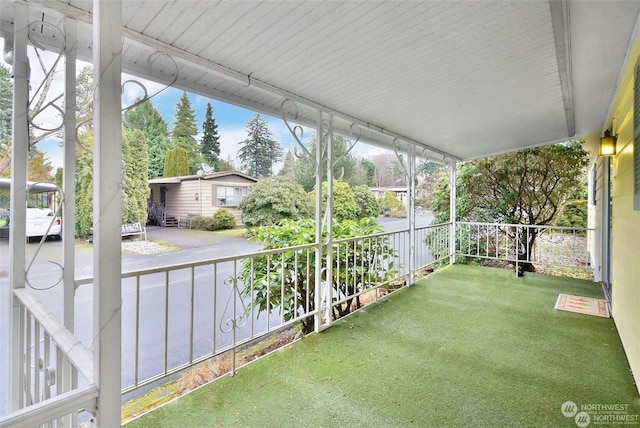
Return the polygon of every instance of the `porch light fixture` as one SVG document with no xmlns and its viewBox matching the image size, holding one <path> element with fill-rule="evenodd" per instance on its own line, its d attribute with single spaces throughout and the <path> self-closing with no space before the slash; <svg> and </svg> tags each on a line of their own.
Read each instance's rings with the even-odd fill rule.
<svg viewBox="0 0 640 428">
<path fill-rule="evenodd" d="M 611 130 L 607 129 L 604 134 L 604 136 L 600 138 L 599 154 L 602 156 L 616 156 L 616 145 L 617 137 L 611 135 Z"/>
</svg>

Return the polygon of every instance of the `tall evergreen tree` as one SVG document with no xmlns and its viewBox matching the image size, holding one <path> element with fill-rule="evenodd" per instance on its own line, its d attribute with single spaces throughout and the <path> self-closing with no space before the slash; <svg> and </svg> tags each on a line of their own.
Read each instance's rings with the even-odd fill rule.
<svg viewBox="0 0 640 428">
<path fill-rule="evenodd" d="M 11 133 L 12 113 L 12 103 L 13 83 L 11 79 L 9 70 L 0 64 L 0 176 L 3 176 L 3 172 L 9 170 L 10 162 Z"/>
<path fill-rule="evenodd" d="M 7 144 L 11 134 L 12 110 L 12 103 L 13 83 L 10 76 L 10 71 L 1 64 L 0 65 L 0 149 Z"/>
<path fill-rule="evenodd" d="M 163 175 L 165 155 L 172 146 L 168 136 L 168 126 L 160 113 L 151 101 L 147 100 L 133 109 L 128 111 L 125 116 L 125 124 L 130 134 L 136 129 L 141 129 L 147 141 L 149 170 L 148 178 L 153 179 Z"/>
<path fill-rule="evenodd" d="M 93 214 L 93 147 L 92 143 L 94 134 L 90 131 L 79 135 L 80 144 L 87 149 L 81 149 L 77 152 L 76 175 L 76 208 L 75 231 L 77 237 L 85 237 L 91 234 Z"/>
<path fill-rule="evenodd" d="M 165 158 L 164 169 L 163 177 L 169 177 L 182 176 L 189 175 L 189 168 L 188 155 L 185 149 L 181 147 L 176 147 L 176 148 L 169 150 Z"/>
<path fill-rule="evenodd" d="M 201 161 L 200 146 L 195 137 L 198 131 L 196 125 L 195 112 L 191 107 L 191 103 L 185 91 L 183 93 L 176 107 L 176 113 L 174 117 L 174 127 L 172 132 L 173 144 L 176 147 L 183 147 L 187 152 L 189 163 L 189 172 L 195 174 L 200 165 Z"/>
<path fill-rule="evenodd" d="M 218 170 L 220 157 L 220 137 L 218 133 L 216 121 L 213 117 L 213 110 L 211 104 L 207 103 L 204 122 L 203 123 L 203 137 L 201 141 L 201 151 L 204 161 Z"/>
<path fill-rule="evenodd" d="M 293 150 L 289 150 L 286 154 L 284 159 L 284 163 L 282 169 L 278 172 L 277 176 L 288 176 L 295 177 L 296 169 L 296 163 L 295 156 Z"/>
<path fill-rule="evenodd" d="M 176 153 L 175 164 L 176 162 L 176 176 L 182 176 L 189 175 L 190 171 L 188 154 L 186 150 L 181 147 L 177 147 L 173 149 Z"/>
<path fill-rule="evenodd" d="M 283 150 L 280 144 L 274 140 L 266 122 L 260 114 L 256 113 L 247 124 L 246 128 L 248 135 L 247 139 L 239 143 L 241 147 L 238 152 L 238 157 L 244 172 L 257 178 L 271 177 L 273 165 L 283 158 Z"/>
<path fill-rule="evenodd" d="M 166 152 L 164 160 L 163 177 L 172 177 L 176 176 L 176 167 L 175 158 L 176 152 L 172 149 Z"/>
<path fill-rule="evenodd" d="M 122 219 L 123 223 L 131 223 L 140 222 L 145 225 L 147 218 L 147 203 L 149 195 L 148 178 L 149 159 L 148 154 L 147 142 L 143 131 L 137 129 L 132 132 L 130 136 L 123 135 L 123 157 L 125 160 L 125 176 L 123 185 L 124 189 L 124 195 Z"/>
</svg>

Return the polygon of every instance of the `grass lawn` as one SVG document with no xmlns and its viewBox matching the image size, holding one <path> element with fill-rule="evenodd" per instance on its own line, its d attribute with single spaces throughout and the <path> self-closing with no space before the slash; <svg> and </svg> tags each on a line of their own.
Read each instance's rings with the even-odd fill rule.
<svg viewBox="0 0 640 428">
<path fill-rule="evenodd" d="M 126 427 L 270 427 L 274 426 L 361 427 L 413 426 L 418 427 L 466 426 L 475 427 L 532 426 L 536 427 L 577 426 L 574 418 L 562 416 L 561 407 L 567 400 L 582 405 L 626 404 L 625 413 L 639 419 L 640 403 L 613 320 L 553 310 L 558 292 L 601 298 L 600 286 L 586 281 L 531 274 L 516 279 L 511 270 L 456 265 L 442 269 L 406 289 L 339 321 L 327 331 L 310 336 L 240 369 L 235 377 L 225 377 L 192 392 L 130 423 Z M 589 411 L 592 421 L 612 411 Z"/>
<path fill-rule="evenodd" d="M 246 235 L 247 231 L 247 229 L 243 227 L 239 228 L 222 230 L 220 230 L 213 232 L 220 235 L 228 236 L 241 237 Z"/>
</svg>

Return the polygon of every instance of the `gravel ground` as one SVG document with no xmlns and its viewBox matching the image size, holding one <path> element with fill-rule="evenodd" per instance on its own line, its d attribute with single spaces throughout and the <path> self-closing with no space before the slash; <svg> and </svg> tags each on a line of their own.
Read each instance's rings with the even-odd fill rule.
<svg viewBox="0 0 640 428">
<path fill-rule="evenodd" d="M 172 251 L 172 248 L 164 245 L 149 241 L 140 240 L 132 241 L 128 241 L 122 242 L 122 250 L 131 253 L 141 254 L 148 255 L 162 253 Z"/>
</svg>

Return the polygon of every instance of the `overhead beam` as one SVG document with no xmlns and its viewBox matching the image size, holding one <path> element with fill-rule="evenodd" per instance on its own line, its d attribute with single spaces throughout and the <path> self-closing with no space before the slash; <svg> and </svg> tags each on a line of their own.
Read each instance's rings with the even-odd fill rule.
<svg viewBox="0 0 640 428">
<path fill-rule="evenodd" d="M 576 134 L 575 121 L 575 115 L 573 105 L 572 82 L 571 45 L 569 21 L 569 12 L 566 0 L 550 0 L 550 8 L 555 44 L 557 62 L 564 106 L 565 116 L 567 127 L 567 137 L 572 137 Z"/>
<path fill-rule="evenodd" d="M 412 144 L 445 160 L 452 160 L 461 161 L 459 157 L 431 146 L 427 143 L 409 138 L 398 131 L 387 129 L 378 125 L 350 115 L 268 83 L 259 80 L 217 63 L 187 52 L 163 42 L 123 27 L 122 32 L 125 42 L 165 53 L 181 64 L 207 73 L 216 75 L 241 86 L 251 86 L 255 91 L 281 98 L 274 103 L 275 107 L 256 103 L 246 98 L 198 85 L 192 82 L 175 82 L 175 86 L 185 90 L 231 103 L 243 107 L 276 116 L 280 116 L 279 106 L 281 99 L 289 99 L 309 108 L 306 117 L 299 117 L 297 121 L 306 126 L 315 127 L 316 111 L 322 111 L 333 116 L 337 119 L 347 121 L 349 126 L 334 125 L 334 131 L 340 134 L 350 135 L 349 127 L 352 123 L 360 126 L 368 131 L 369 138 L 364 139 L 391 148 L 394 139 L 400 140 L 406 143 L 405 151 Z M 91 25 L 91 14 L 70 4 L 58 1 L 44 0 L 34 0 L 29 3 L 58 13 L 62 16 L 68 16 Z M 124 70 L 143 77 L 144 73 L 140 66 L 124 63 Z M 154 80 L 151 75 L 148 80 Z M 291 121 L 295 119 L 288 116 Z"/>
</svg>

